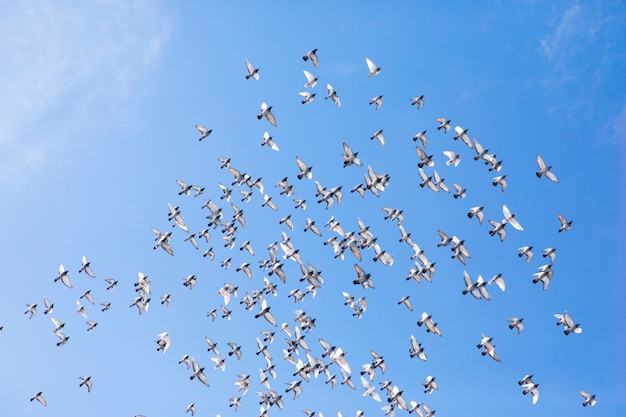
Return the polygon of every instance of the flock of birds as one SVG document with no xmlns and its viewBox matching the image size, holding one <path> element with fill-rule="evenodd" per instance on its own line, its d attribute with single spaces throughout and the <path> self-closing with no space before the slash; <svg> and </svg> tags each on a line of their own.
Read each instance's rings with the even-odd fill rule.
<svg viewBox="0 0 626 417">
<path fill-rule="evenodd" d="M 310 194 L 297 196 L 288 176 L 274 184 L 281 198 L 292 198 L 293 210 L 280 209 L 284 216 L 280 219 L 281 239 L 267 245 L 265 257 L 258 259 L 258 266 L 266 276 L 260 280 L 251 261 L 242 262 L 235 270 L 258 287 L 241 295 L 237 283 L 226 283 L 214 293 L 224 302 L 206 313 L 209 320 L 232 320 L 232 304 L 235 300 L 256 319 L 264 320 L 269 327 L 254 338 L 256 356 L 263 357 L 258 373 L 259 416 L 267 416 L 275 409 L 282 409 L 287 396 L 291 393 L 296 400 L 311 378 L 323 377 L 329 387 L 344 386 L 354 390 L 363 390 L 363 396 L 385 404 L 382 408 L 385 415 L 393 416 L 399 409 L 423 417 L 432 417 L 436 413 L 427 404 L 405 399 L 403 389 L 388 380 L 379 381 L 380 389 L 373 381 L 386 372 L 387 363 L 382 355 L 371 349 L 371 361 L 361 366 L 358 388 L 345 350 L 322 337 L 317 337 L 317 344 L 310 343 L 316 328 L 316 318 L 298 309 L 291 323 L 278 321 L 271 309 L 271 300 L 277 297 L 281 286 L 289 286 L 288 296 L 295 304 L 314 298 L 325 282 L 321 271 L 309 262 L 291 238 L 297 227 L 292 216 L 295 211 L 305 212 Z M 230 251 L 237 249 L 253 258 L 260 256 L 259 247 L 268 243 L 240 239 L 240 230 L 246 228 L 246 207 L 257 191 L 262 197 L 262 206 L 275 212 L 286 203 L 273 200 L 269 189 L 261 180 L 234 166 L 230 158 L 219 158 L 220 168 L 229 174 L 230 182 L 216 184 L 221 194 L 208 199 L 200 206 L 208 218 L 205 227 L 198 232 L 191 232 L 179 207 L 168 203 L 168 228 L 154 229 L 154 248 L 174 257 L 174 227 L 184 234 L 181 245 L 189 244 L 213 262 L 217 260 L 222 268 L 229 269 L 234 261 Z M 302 232 L 324 237 L 322 244 L 332 249 L 328 254 L 336 259 L 354 258 L 353 284 L 365 290 L 375 288 L 374 278 L 367 270 L 366 256 L 385 266 L 393 265 L 395 260 L 365 223 L 357 217 L 358 228 L 351 230 L 332 216 L 323 226 L 308 216 Z M 407 244 L 412 252 L 407 280 L 432 282 L 436 271 L 436 265 L 405 228 L 403 210 L 383 205 L 382 210 L 385 221 L 396 222 L 399 242 Z M 419 186 L 437 193 L 451 193 L 456 200 L 466 198 L 467 189 L 455 182 L 450 187 L 435 169 L 435 156 L 427 152 L 428 137 L 425 129 L 412 138 L 422 146 L 416 146 Z M 502 162 L 468 134 L 468 129 L 453 125 L 444 117 L 436 119 L 437 129 L 445 134 L 454 130 L 453 141 L 460 140 L 474 154 L 473 161 L 482 161 L 494 175 L 492 185 L 506 191 L 507 185 Z M 340 205 L 344 197 L 344 186 L 324 187 L 314 176 L 314 169 L 297 155 L 293 174 L 298 180 L 315 183 L 315 201 L 329 209 L 335 204 Z M 355 185 L 348 193 L 364 199 L 383 194 L 391 181 L 391 177 L 368 166 L 361 182 Z M 487 280 L 481 276 L 473 278 L 463 270 L 464 288 L 462 292 L 480 300 L 491 300 L 489 289 L 494 283 L 502 292 L 507 288 L 501 273 Z M 244 350 L 241 344 L 229 341 L 226 353 L 212 338 L 205 337 L 213 368 L 224 371 L 230 361 L 241 360 Z M 134 284 L 136 294 L 129 305 L 141 315 L 147 313 L 152 299 L 152 281 L 140 271 Z M 503 204 L 502 218 L 488 219 L 489 235 L 505 239 L 509 229 L 524 230 L 515 213 Z M 449 247 L 452 257 L 465 266 L 471 254 L 463 239 L 440 230 L 438 247 Z M 541 283 L 546 291 L 553 277 L 556 248 L 549 247 L 542 250 L 542 256 L 546 261 L 533 276 L 533 283 Z M 210 386 L 207 369 L 194 355 L 184 354 L 177 362 L 188 369 L 188 379 Z M 230 407 L 237 411 L 254 382 L 250 374 L 240 373 L 235 383 L 236 392 L 228 401 Z M 59 348 L 69 342 L 64 322 L 54 316 L 54 303 L 44 297 L 44 314 L 51 318 Z M 272 388 L 272 382 L 278 378 L 275 357 L 278 351 L 293 367 L 286 389 Z M 341 293 L 345 305 L 356 319 L 361 319 L 368 308 L 366 296 L 356 297 L 345 291 Z M 554 315 L 566 335 L 582 333 L 582 327 L 566 311 Z M 518 381 L 524 395 L 531 394 L 533 405 L 539 400 L 539 389 L 533 375 L 527 375 Z M 433 314 L 423 311 L 417 324 L 428 333 L 443 336 Z M 492 337 L 482 334 L 477 348 L 496 362 L 501 362 Z M 97 303 L 88 289 L 76 300 L 76 313 L 87 320 L 89 306 Z M 177 179 L 178 195 L 200 197 L 205 191 L 205 187 Z M 343 167 L 364 167 L 358 153 L 343 142 Z M 558 184 L 559 180 L 541 156 L 536 155 L 537 176 Z M 427 361 L 425 347 L 411 334 L 408 352 L 411 358 Z M 172 343 L 170 333 L 166 331 L 156 335 L 155 350 L 166 354 Z M 276 128 L 277 122 L 272 106 L 263 102 L 257 116 Z M 61 264 L 54 281 L 73 289 L 69 271 Z M 429 374 L 421 384 L 426 395 L 439 390 L 437 379 Z M 467 216 L 482 225 L 485 219 L 484 206 L 469 208 Z M 460 153 L 445 150 L 445 166 L 457 167 L 461 160 Z M 528 263 L 535 259 L 533 246 L 519 247 L 518 256 Z M 77 385 L 89 392 L 94 389 L 91 375 L 77 376 Z M 78 272 L 96 278 L 91 263 L 83 256 Z M 279 147 L 271 135 L 266 131 L 261 146 L 279 152 Z M 260 80 L 259 72 L 247 59 L 245 79 Z M 572 228 L 572 222 L 559 213 L 557 231 L 561 233 Z M 524 330 L 523 317 L 511 317 L 507 319 L 509 329 Z M 379 76 L 382 69 L 367 57 L 367 77 Z M 305 88 L 313 89 L 319 81 L 311 72 L 304 70 Z M 341 107 L 338 91 L 328 84 L 326 98 Z M 183 285 L 192 291 L 199 280 L 195 274 L 183 277 Z M 580 389 L 584 406 L 596 404 L 595 395 Z M 299 93 L 305 106 L 315 100 L 317 94 L 309 90 Z M 24 312 L 31 320 L 38 314 L 38 303 L 30 302 Z M 213 130 L 197 124 L 200 142 L 210 137 Z M 318 67 L 317 48 L 304 55 L 303 59 Z M 414 307 L 409 294 L 396 302 L 412 312 Z M 410 98 L 410 104 L 418 109 L 425 105 L 424 96 Z M 383 95 L 377 95 L 368 102 L 378 110 L 383 104 Z M 379 130 L 370 137 L 385 146 L 384 131 Z M 106 291 L 116 290 L 118 280 L 106 278 Z M 173 302 L 170 293 L 160 296 L 160 305 L 168 306 Z M 29 399 L 47 405 L 43 392 L 38 392 Z M 320 411 L 302 409 L 307 417 L 323 416 Z M 96 331 L 98 323 L 88 319 L 86 332 Z M 100 309 L 103 313 L 111 308 L 111 302 L 101 300 Z M 279 349 L 275 344 L 281 332 L 286 343 Z M 191 402 L 185 411 L 194 415 L 197 407 Z M 300 272 L 296 277 L 290 268 L 297 268 Z M 363 417 L 365 412 L 358 410 L 355 416 Z M 219 258 L 220 251 L 227 253 Z"/>
</svg>

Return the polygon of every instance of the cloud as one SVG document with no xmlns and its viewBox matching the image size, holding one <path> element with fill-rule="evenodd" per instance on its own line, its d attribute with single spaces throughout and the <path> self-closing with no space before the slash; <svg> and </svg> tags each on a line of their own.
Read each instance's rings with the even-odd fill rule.
<svg viewBox="0 0 626 417">
<path fill-rule="evenodd" d="M 153 0 L 106 0 L 83 2 L 34 0 L 26 2 L 8 2 L 0 18 L 0 54 L 3 58 L 3 75 L 0 79 L 0 89 L 3 93 L 0 104 L 0 177 L 13 183 L 31 168 L 44 162 L 52 144 L 46 135 L 32 129 L 52 107 L 58 106 L 73 88 L 85 86 L 92 100 L 106 100 L 118 95 L 128 94 L 131 87 L 159 58 L 163 45 L 169 35 L 170 23 L 163 10 Z"/>
<path fill-rule="evenodd" d="M 554 73 L 546 79 L 544 83 L 556 86 L 575 79 L 577 71 L 576 65 L 581 63 L 577 60 L 591 47 L 597 37 L 597 33 L 602 23 L 603 18 L 599 9 L 593 9 L 585 8 L 576 2 L 563 12 L 557 19 L 558 23 L 553 30 L 539 41 L 541 53 L 552 66 Z"/>
</svg>

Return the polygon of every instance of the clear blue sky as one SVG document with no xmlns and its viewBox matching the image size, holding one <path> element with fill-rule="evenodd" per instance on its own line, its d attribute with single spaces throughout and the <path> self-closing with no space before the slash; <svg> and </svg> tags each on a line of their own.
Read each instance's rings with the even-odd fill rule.
<svg viewBox="0 0 626 417">
<path fill-rule="evenodd" d="M 404 391 L 404 399 L 428 404 L 439 416 L 626 415 L 624 271 L 623 253 L 626 121 L 626 7 L 620 2 L 523 1 L 509 2 L 369 2 L 271 3 L 115 1 L 89 3 L 39 1 L 6 3 L 0 21 L 0 193 L 4 228 L 1 243 L 4 283 L 0 296 L 0 367 L 3 381 L 0 400 L 1 416 L 183 416 L 189 403 L 195 402 L 198 416 L 255 415 L 259 410 L 259 368 L 266 365 L 254 341 L 269 324 L 238 304 L 245 293 L 261 288 L 266 272 L 258 268 L 259 260 L 268 258 L 267 246 L 287 233 L 305 261 L 320 269 L 325 282 L 316 297 L 294 304 L 289 291 L 305 288 L 298 265 L 285 259 L 286 285 L 272 275 L 279 295 L 265 297 L 277 321 L 294 327 L 294 309 L 305 310 L 318 325 L 305 336 L 314 357 L 321 357 L 320 337 L 345 350 L 357 390 L 324 384 L 325 376 L 302 383 L 303 394 L 294 401 L 286 389 L 295 367 L 282 359 L 286 336 L 276 328 L 276 340 L 269 346 L 278 372 L 270 387 L 284 396 L 285 409 L 270 408 L 269 415 L 304 415 L 303 409 L 352 417 L 359 408 L 368 416 L 383 415 L 382 404 L 364 396 L 358 373 L 373 349 L 385 357 L 386 374 L 376 373 L 374 385 L 386 379 Z M 262 180 L 279 211 L 260 206 L 264 197 L 255 189 L 251 202 L 243 203 L 237 186 L 230 201 L 243 209 L 247 228 L 239 227 L 234 250 L 224 248 L 220 229 L 210 229 L 211 239 L 197 250 L 167 220 L 168 203 L 179 207 L 191 233 L 206 229 L 208 210 L 200 208 L 209 198 L 223 207 L 226 222 L 234 211 L 221 197 L 220 183 L 231 184 L 233 177 L 219 166 L 218 157 L 231 157 L 233 167 Z M 358 231 L 357 218 L 362 219 L 395 262 L 389 268 L 373 261 L 374 249 L 364 250 L 360 265 L 371 274 L 375 290 L 353 285 L 355 259 L 348 251 L 341 262 L 323 241 L 337 234 L 323 227 L 332 214 L 346 231 Z M 420 188 L 413 134 L 427 129 L 427 151 L 447 185 L 457 182 L 468 190 L 465 200 Z M 448 118 L 502 160 L 508 186 L 504 193 L 490 184 L 494 175 L 463 143 L 437 129 L 436 117 Z M 384 219 L 383 206 L 404 210 L 404 227 L 437 268 L 432 283 L 406 280 L 413 250 L 399 240 L 398 226 Z M 465 216 L 471 206 L 484 206 L 486 219 L 501 220 L 503 203 L 515 212 L 524 232 L 508 227 L 504 243 L 488 234 L 489 227 Z M 474 278 L 504 274 L 506 292 L 489 285 L 492 302 L 462 295 L 464 269 Z M 363 199 L 349 190 L 363 180 L 368 167 L 390 175 L 390 185 L 378 198 L 369 193 Z M 531 282 L 545 247 L 557 247 L 554 276 L 547 292 Z M 232 320 L 209 320 L 206 312 L 224 303 L 215 293 L 226 282 L 239 286 L 238 296 L 230 304 Z M 149 311 L 140 316 L 132 304 L 138 271 L 150 276 L 153 293 Z M 450 247 L 437 247 L 439 229 L 463 239 L 471 255 L 465 266 L 451 258 Z M 316 202 L 314 180 L 327 187 L 343 186 L 344 200 L 328 209 Z M 67 344 L 57 348 L 53 322 L 44 314 L 43 297 L 55 303 L 53 316 L 66 323 Z M 177 361 L 185 354 L 193 355 L 204 369 L 211 387 L 189 380 L 191 371 Z M 238 394 L 235 382 L 241 373 L 251 374 L 251 386 L 236 413 L 227 399 Z M 154 247 L 152 228 L 172 231 L 173 257 Z M 97 305 L 80 300 L 98 329 L 88 333 L 84 318 L 76 314 L 76 300 L 89 288 Z M 565 336 L 553 315 L 567 310 L 584 333 Z M 301 105 L 305 69 L 319 78 L 314 102 Z M 540 398 L 535 406 L 516 381 L 530 373 L 539 384 Z M 360 321 L 344 303 L 343 290 L 369 303 Z M 481 333 L 493 338 L 501 364 L 479 354 Z M 342 167 L 342 142 L 358 151 L 364 167 Z M 434 316 L 444 336 L 437 337 L 416 324 L 424 310 Z M 561 183 L 536 178 L 538 152 L 553 169 Z M 227 370 L 215 370 L 204 337 L 216 340 Z M 200 197 L 180 195 L 176 179 L 206 188 Z M 409 358 L 411 334 L 426 348 L 427 362 Z M 296 155 L 313 167 L 313 180 L 297 180 Z M 262 101 L 273 107 L 278 127 L 256 118 Z M 173 342 L 165 355 L 156 351 L 157 334 L 168 331 Z M 69 270 L 73 290 L 53 281 L 61 263 Z M 437 378 L 439 390 L 427 396 L 420 385 L 429 374 Z M 287 176 L 296 193 L 288 199 L 274 185 Z M 517 247 L 533 245 L 535 256 L 529 264 L 517 257 Z M 242 361 L 227 357 L 227 341 L 242 345 Z M 581 389 L 597 394 L 597 406 L 582 408 Z M 507 317 L 525 317 L 521 335 L 507 328 Z M 557 212 L 574 221 L 571 230 L 558 234 Z M 78 272 L 83 254 L 91 261 L 96 279 Z M 246 58 L 259 70 L 260 80 L 244 79 Z M 260 147 L 265 130 L 273 136 L 281 151 Z M 327 82 L 337 90 L 343 106 L 325 100 Z M 446 166 L 445 149 L 461 154 L 459 167 Z M 322 238 L 303 230 L 308 216 L 321 228 Z M 320 66 L 302 60 L 303 54 L 317 47 Z M 92 376 L 93 391 L 78 387 L 80 375 Z M 367 56 L 383 69 L 368 79 Z M 234 269 L 244 262 L 251 262 L 253 279 Z M 38 303 L 38 312 L 30 321 L 24 312 L 28 303 Z M 293 196 L 307 199 L 306 212 L 294 209 Z M 236 249 L 247 239 L 254 245 L 255 256 Z M 198 277 L 192 292 L 181 284 L 190 273 Z M 196 123 L 214 130 L 200 143 Z M 424 94 L 425 105 L 418 111 L 408 99 Z M 107 292 L 104 278 L 120 280 L 116 291 Z M 291 212 L 295 231 L 277 222 Z M 48 407 L 28 400 L 42 390 Z M 376 111 L 368 100 L 383 94 L 383 106 Z M 414 312 L 396 304 L 410 294 Z M 211 245 L 217 254 L 214 263 L 201 255 Z M 369 137 L 383 128 L 385 146 Z M 164 307 L 158 298 L 171 293 L 172 305 Z M 220 260 L 232 257 L 231 269 L 220 268 Z M 111 309 L 103 313 L 97 306 L 111 301 Z M 339 366 L 332 364 L 329 369 L 340 378 Z"/>
</svg>

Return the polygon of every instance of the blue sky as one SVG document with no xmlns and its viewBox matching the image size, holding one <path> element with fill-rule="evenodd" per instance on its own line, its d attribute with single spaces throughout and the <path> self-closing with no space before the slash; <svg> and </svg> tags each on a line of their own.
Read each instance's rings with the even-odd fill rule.
<svg viewBox="0 0 626 417">
<path fill-rule="evenodd" d="M 304 415 L 303 408 L 334 415 L 383 415 L 382 404 L 364 396 L 358 373 L 373 349 L 384 357 L 388 369 L 372 383 L 388 380 L 404 391 L 404 399 L 428 404 L 439 415 L 625 415 L 624 293 L 622 252 L 626 143 L 625 37 L 626 8 L 619 2 L 434 2 L 322 2 L 312 5 L 285 2 L 231 5 L 148 1 L 97 1 L 88 5 L 41 1 L 8 4 L 0 20 L 0 92 L 0 187 L 5 238 L 2 242 L 5 284 L 0 294 L 0 368 L 4 379 L 0 399 L 0 415 L 65 416 L 185 415 L 186 406 L 194 401 L 198 416 L 252 415 L 259 412 L 259 370 L 266 362 L 254 353 L 259 332 L 272 326 L 238 303 L 245 293 L 261 288 L 266 273 L 256 266 L 269 255 L 265 248 L 286 232 L 306 262 L 321 270 L 325 283 L 314 297 L 295 304 L 288 291 L 305 288 L 298 265 L 285 259 L 286 284 L 271 276 L 279 295 L 265 297 L 277 321 L 294 327 L 294 309 L 305 310 L 318 325 L 305 336 L 314 357 L 321 357 L 320 337 L 345 350 L 357 390 L 324 384 L 325 376 L 303 383 L 300 398 L 284 392 L 295 367 L 282 359 L 286 336 L 276 328 L 276 340 L 269 346 L 278 374 L 270 386 L 285 397 L 284 410 L 271 407 L 268 415 Z M 240 187 L 234 187 L 231 201 L 244 210 L 246 228 L 239 227 L 234 250 L 224 249 L 220 229 L 210 229 L 211 239 L 197 250 L 167 220 L 168 203 L 179 207 L 191 233 L 206 228 L 208 210 L 200 208 L 209 198 L 223 207 L 226 222 L 232 213 L 217 184 L 231 184 L 232 177 L 216 159 L 230 156 L 233 167 L 262 180 L 279 211 L 260 206 L 264 197 L 255 189 L 251 202 L 241 203 Z M 353 285 L 355 258 L 348 252 L 342 262 L 323 241 L 337 234 L 322 226 L 322 238 L 303 231 L 307 216 L 321 226 L 333 215 L 346 231 L 358 231 L 357 218 L 362 219 L 395 262 L 388 267 L 372 261 L 373 249 L 364 250 L 360 265 L 372 275 L 375 290 Z M 427 129 L 427 151 L 448 186 L 455 182 L 468 189 L 465 200 L 420 188 L 413 134 Z M 448 118 L 500 159 L 509 185 L 504 193 L 490 184 L 496 173 L 473 159 L 475 152 L 437 129 L 436 117 Z M 432 283 L 406 280 L 413 250 L 399 240 L 398 226 L 384 219 L 383 206 L 404 210 L 403 225 L 436 268 Z M 504 243 L 488 234 L 489 226 L 466 217 L 469 207 L 484 206 L 486 219 L 501 220 L 503 203 L 516 214 L 525 231 L 508 228 Z M 506 292 L 490 285 L 491 302 L 462 295 L 464 269 L 474 278 L 504 274 Z M 362 180 L 368 165 L 392 178 L 384 194 L 361 197 L 348 191 Z M 207 319 L 206 312 L 224 303 L 215 293 L 226 282 L 239 286 L 231 321 Z M 532 282 L 544 247 L 557 247 L 553 281 L 545 292 Z M 242 361 L 227 357 L 225 372 L 214 369 L 204 336 L 217 340 L 222 359 L 231 341 L 242 345 Z M 149 311 L 140 316 L 132 303 L 138 271 L 150 276 L 153 293 Z M 463 239 L 472 255 L 465 266 L 450 257 L 449 247 L 437 247 L 439 229 Z M 343 186 L 344 201 L 329 208 L 315 202 L 315 179 L 326 187 Z M 64 322 L 70 342 L 58 348 L 53 324 L 43 312 L 44 296 L 56 304 L 52 316 Z M 204 368 L 211 387 L 189 380 L 191 371 L 177 361 L 185 354 L 193 355 Z M 565 336 L 552 315 L 568 310 L 584 333 Z M 76 300 L 90 288 L 97 305 L 81 300 L 98 329 L 88 333 L 84 318 L 76 314 Z M 250 374 L 251 386 L 236 413 L 227 399 L 239 394 L 234 383 L 242 373 Z M 305 69 L 319 78 L 314 102 L 300 105 Z M 152 228 L 172 231 L 173 257 L 154 247 Z M 522 392 L 518 379 L 533 373 L 541 394 L 536 406 Z M 343 291 L 369 301 L 360 321 L 344 303 Z M 444 335 L 440 338 L 415 325 L 424 310 L 433 315 Z M 501 364 L 479 354 L 481 333 L 493 337 Z M 560 178 L 558 185 L 535 175 L 538 152 Z M 364 166 L 342 167 L 342 142 L 357 150 Z M 426 348 L 427 362 L 408 357 L 411 334 Z M 180 195 L 176 179 L 206 188 L 200 197 Z M 279 126 L 255 119 L 263 101 L 271 105 Z M 297 180 L 296 155 L 313 167 L 313 180 Z M 73 290 L 53 281 L 61 263 L 69 270 Z M 158 334 L 167 330 L 172 345 L 164 355 L 156 351 Z M 506 327 L 509 316 L 524 317 L 525 329 L 520 335 Z M 428 396 L 420 384 L 429 374 L 437 378 L 439 389 Z M 517 247 L 533 245 L 535 256 L 529 264 L 517 257 Z M 288 199 L 274 185 L 287 176 L 296 194 Z M 78 273 L 83 254 L 92 262 L 96 279 Z M 339 92 L 341 108 L 324 99 L 328 82 Z M 260 80 L 245 80 L 245 59 L 260 69 Z M 582 408 L 581 389 L 597 394 L 597 406 Z M 557 212 L 574 221 L 572 229 L 558 234 Z M 276 139 L 280 152 L 260 146 L 266 130 Z M 446 166 L 445 149 L 461 155 L 459 167 Z M 317 47 L 320 66 L 302 60 L 303 54 Z M 198 143 L 197 123 L 214 130 L 210 137 Z M 245 261 L 252 265 L 253 280 L 234 269 Z M 277 221 L 291 212 L 295 225 L 293 233 Z M 78 387 L 80 375 L 92 376 L 93 391 Z M 396 303 L 404 294 L 412 297 L 413 313 Z M 38 303 L 38 312 L 30 321 L 24 311 L 26 303 Z M 367 56 L 383 69 L 368 79 Z M 293 196 L 308 199 L 306 211 L 294 210 Z M 181 282 L 192 273 L 199 281 L 191 292 Z M 254 245 L 255 256 L 236 249 L 247 239 Z M 408 99 L 424 94 L 425 105 L 418 111 Z M 384 105 L 376 111 L 368 100 L 382 93 Z M 378 129 L 384 129 L 385 146 L 369 138 Z M 48 407 L 27 400 L 42 390 Z M 119 280 L 117 290 L 107 293 L 104 278 Z M 214 263 L 201 255 L 210 246 L 217 252 Z M 165 292 L 173 297 L 169 308 L 158 303 Z M 233 257 L 230 269 L 219 268 L 220 260 Z M 101 313 L 98 304 L 111 301 L 111 310 Z M 340 378 L 338 365 L 329 367 Z"/>
</svg>

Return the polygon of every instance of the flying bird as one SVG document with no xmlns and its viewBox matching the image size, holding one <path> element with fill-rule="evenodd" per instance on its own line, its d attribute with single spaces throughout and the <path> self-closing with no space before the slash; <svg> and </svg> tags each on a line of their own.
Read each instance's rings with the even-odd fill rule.
<svg viewBox="0 0 626 417">
<path fill-rule="evenodd" d="M 268 106 L 264 101 L 261 105 L 261 112 L 257 115 L 257 119 L 261 120 L 264 116 L 267 119 L 270 124 L 276 127 L 277 123 L 275 118 L 271 111 L 272 110 L 272 106 Z"/>
<path fill-rule="evenodd" d="M 369 105 L 375 104 L 375 110 L 377 110 L 381 107 L 383 103 L 382 98 L 383 97 L 382 95 L 378 95 L 378 96 L 371 98 L 369 102 Z"/>
<path fill-rule="evenodd" d="M 303 72 L 307 80 L 307 81 L 304 85 L 304 87 L 310 87 L 312 88 L 316 86 L 318 79 L 318 78 L 313 75 L 313 74 L 306 70 L 303 70 Z"/>
<path fill-rule="evenodd" d="M 377 75 L 381 72 L 381 67 L 377 67 L 375 63 L 370 59 L 366 57 L 366 63 L 368 67 L 369 72 L 368 77 L 372 77 Z"/>
<path fill-rule="evenodd" d="M 559 214 L 557 214 L 561 227 L 558 230 L 559 234 L 560 233 L 567 230 L 570 230 L 572 225 L 573 221 L 568 221 L 563 215 Z"/>
<path fill-rule="evenodd" d="M 546 178 L 553 182 L 558 183 L 559 181 L 557 177 L 551 170 L 552 166 L 547 166 L 544 161 L 542 157 L 538 154 L 536 156 L 536 161 L 539 168 L 539 171 L 536 172 L 536 177 L 540 178 L 545 175 Z"/>
<path fill-rule="evenodd" d="M 91 376 L 83 375 L 85 376 L 81 376 L 78 378 L 82 381 L 79 383 L 79 387 L 85 386 L 87 387 L 87 391 L 90 392 L 92 388 L 92 385 Z"/>
<path fill-rule="evenodd" d="M 92 269 L 90 265 L 90 262 L 88 262 L 85 256 L 82 256 L 82 265 L 80 269 L 79 268 L 79 273 L 84 272 L 89 276 L 93 278 L 95 278 L 95 274 Z"/>
<path fill-rule="evenodd" d="M 213 129 L 209 129 L 201 125 L 197 124 L 196 123 L 195 127 L 200 133 L 201 135 L 198 140 L 201 141 L 212 133 Z"/>
<path fill-rule="evenodd" d="M 254 78 L 255 80 L 259 80 L 259 73 L 258 75 L 259 70 L 258 68 L 254 68 L 254 67 L 246 58 L 245 64 L 248 72 L 245 76 L 246 79 Z"/>
<path fill-rule="evenodd" d="M 584 402 L 581 404 L 585 407 L 588 405 L 595 406 L 596 404 L 595 394 L 591 394 L 588 392 L 583 390 L 579 390 L 579 392 L 584 399 Z"/>
<path fill-rule="evenodd" d="M 417 109 L 419 110 L 424 104 L 424 95 L 419 95 L 421 96 L 411 98 L 411 105 L 413 106 L 417 105 Z"/>
<path fill-rule="evenodd" d="M 303 56 L 303 60 L 306 61 L 310 59 L 316 69 L 318 65 L 317 49 L 314 49 L 310 51 L 305 55 Z"/>
<path fill-rule="evenodd" d="M 336 91 L 331 84 L 327 84 L 327 89 L 328 93 L 325 98 L 326 99 L 331 98 L 333 102 L 338 106 L 336 107 L 341 107 L 341 102 L 338 96 Z"/>
</svg>

